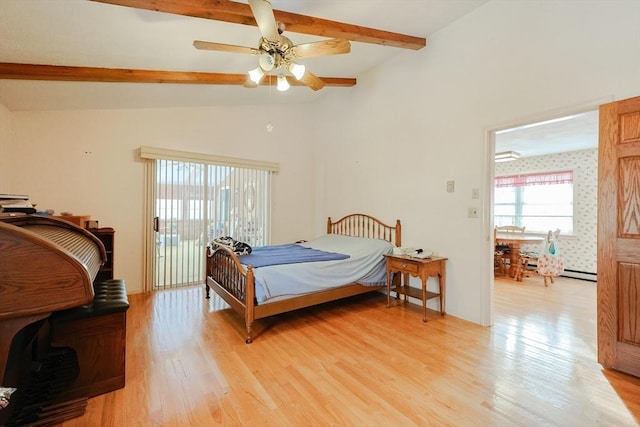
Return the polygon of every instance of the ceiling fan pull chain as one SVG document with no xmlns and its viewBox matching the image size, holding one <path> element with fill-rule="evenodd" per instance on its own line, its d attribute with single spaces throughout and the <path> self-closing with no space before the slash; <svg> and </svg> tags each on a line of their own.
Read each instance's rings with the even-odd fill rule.
<svg viewBox="0 0 640 427">
<path fill-rule="evenodd" d="M 269 97 L 268 114 L 269 118 L 271 118 L 272 114 L 272 104 L 271 100 L 272 86 L 272 80 L 270 75 L 269 78 L 269 88 L 268 86 Z M 274 128 L 274 127 L 271 120 L 269 120 L 267 124 L 266 123 L 266 128 L 267 132 L 272 132 Z"/>
</svg>

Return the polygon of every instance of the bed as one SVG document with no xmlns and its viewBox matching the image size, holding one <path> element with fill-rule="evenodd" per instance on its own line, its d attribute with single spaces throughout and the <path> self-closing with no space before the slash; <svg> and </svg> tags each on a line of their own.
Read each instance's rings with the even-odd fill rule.
<svg viewBox="0 0 640 427">
<path fill-rule="evenodd" d="M 398 219 L 394 225 L 386 224 L 371 216 L 364 214 L 351 214 L 333 222 L 330 216 L 327 221 L 327 235 L 296 245 L 325 253 L 348 255 L 348 258 L 287 263 L 254 267 L 249 263 L 243 263 L 243 256 L 239 256 L 231 249 L 221 246 L 206 248 L 206 298 L 210 298 L 211 289 L 244 318 L 246 330 L 245 343 L 253 342 L 252 325 L 255 320 L 327 302 L 382 289 L 386 286 L 385 260 L 381 253 L 390 253 L 394 246 L 401 246 L 401 225 Z M 364 246 L 371 247 L 374 253 L 364 256 Z M 356 265 L 361 260 L 370 267 Z M 353 271 L 360 271 L 359 278 L 355 278 Z M 293 288 L 287 286 L 285 291 L 285 284 L 294 284 Z"/>
</svg>

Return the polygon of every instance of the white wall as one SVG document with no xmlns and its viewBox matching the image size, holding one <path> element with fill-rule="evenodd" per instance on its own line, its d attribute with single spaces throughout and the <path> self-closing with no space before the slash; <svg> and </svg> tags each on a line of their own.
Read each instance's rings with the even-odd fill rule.
<svg viewBox="0 0 640 427">
<path fill-rule="evenodd" d="M 11 139 L 11 114 L 9 111 L 4 105 L 0 104 L 0 193 L 17 193 L 12 190 L 11 181 L 11 177 L 12 163 L 9 154 Z"/>
<path fill-rule="evenodd" d="M 364 211 L 389 221 L 399 218 L 403 221 L 403 241 L 405 245 L 434 249 L 440 254 L 449 257 L 447 275 L 447 312 L 478 323 L 490 324 L 490 284 L 489 203 L 491 188 L 487 185 L 493 169 L 489 156 L 488 130 L 560 109 L 566 111 L 597 99 L 621 99 L 640 95 L 640 2 L 634 1 L 492 1 L 432 36 L 427 47 L 417 52 L 405 52 L 361 78 L 351 91 L 336 93 L 314 105 L 316 123 L 332 123 L 315 129 L 316 194 L 317 218 L 338 212 Z M 484 218 L 467 218 L 468 207 L 481 206 Z M 456 192 L 446 193 L 447 180 L 455 180 Z M 481 200 L 472 200 L 472 188 L 481 188 Z"/>
<path fill-rule="evenodd" d="M 267 120 L 261 120 L 263 108 L 251 107 L 220 108 L 77 111 L 11 112 L 13 127 L 11 155 L 17 166 L 12 173 L 13 192 L 28 194 L 32 203 L 37 203 L 39 209 L 53 208 L 57 213 L 69 211 L 77 215 L 88 214 L 99 221 L 100 226 L 110 226 L 116 229 L 114 268 L 116 277 L 126 280 L 129 294 L 142 291 L 143 183 L 143 164 L 139 158 L 139 147 L 145 145 L 187 151 L 276 162 L 280 163 L 280 171 L 275 177 L 275 186 L 272 239 L 274 243 L 288 242 L 310 237 L 315 222 L 312 197 L 313 179 L 309 129 L 311 125 L 307 108 L 278 106 L 270 106 L 275 117 L 287 117 L 287 123 L 273 119 L 275 128 L 272 133 L 266 131 Z"/>
</svg>

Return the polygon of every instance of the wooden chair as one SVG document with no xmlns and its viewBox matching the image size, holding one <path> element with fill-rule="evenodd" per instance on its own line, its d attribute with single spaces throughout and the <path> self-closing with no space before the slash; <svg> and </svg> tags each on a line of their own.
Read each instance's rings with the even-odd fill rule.
<svg viewBox="0 0 640 427">
<path fill-rule="evenodd" d="M 518 281 L 522 281 L 524 277 L 529 277 L 530 273 L 538 274 L 538 264 L 541 253 L 538 251 L 536 252 L 522 252 L 521 251 L 515 278 Z M 552 240 L 552 234 L 555 238 L 556 242 L 556 246 L 555 250 L 558 252 L 557 240 L 560 233 L 559 228 L 554 231 L 548 231 L 544 245 L 549 245 Z M 548 279 L 552 283 L 554 283 L 554 276 L 549 274 L 540 274 L 544 279 L 544 283 L 545 287 L 548 287 Z M 560 256 L 559 252 L 556 253 Z"/>
<path fill-rule="evenodd" d="M 518 259 L 515 254 L 512 254 L 510 245 L 506 244 L 497 244 L 497 232 L 510 234 L 511 233 L 517 233 L 524 234 L 525 230 L 524 226 L 522 227 L 514 225 L 508 225 L 506 226 L 498 226 L 494 227 L 494 238 L 496 258 L 498 256 L 497 253 L 500 252 L 501 259 L 500 263 L 505 274 L 510 270 L 512 265 L 515 265 Z"/>
<path fill-rule="evenodd" d="M 524 226 L 522 227 L 514 225 L 508 225 L 506 226 L 496 226 L 495 228 L 497 232 L 512 233 L 523 233 L 525 232 L 525 228 Z"/>
<path fill-rule="evenodd" d="M 505 249 L 508 249 L 508 245 L 499 245 L 497 241 L 497 228 L 494 228 L 494 276 L 503 276 L 507 274 L 507 269 L 505 268 L 505 264 L 504 257 Z"/>
</svg>

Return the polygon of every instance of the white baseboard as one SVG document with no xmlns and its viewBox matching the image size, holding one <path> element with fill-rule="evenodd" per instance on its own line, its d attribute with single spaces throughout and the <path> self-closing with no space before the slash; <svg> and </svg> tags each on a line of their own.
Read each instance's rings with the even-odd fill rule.
<svg viewBox="0 0 640 427">
<path fill-rule="evenodd" d="M 597 282 L 597 274 L 595 273 L 591 273 L 579 271 L 570 270 L 566 270 L 560 275 L 563 277 L 573 278 L 583 280 L 595 282 Z"/>
</svg>

